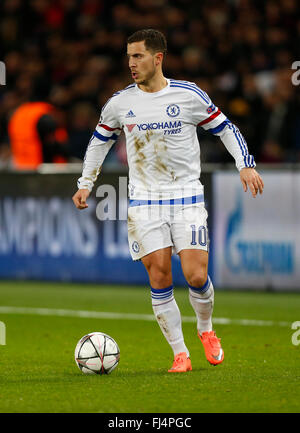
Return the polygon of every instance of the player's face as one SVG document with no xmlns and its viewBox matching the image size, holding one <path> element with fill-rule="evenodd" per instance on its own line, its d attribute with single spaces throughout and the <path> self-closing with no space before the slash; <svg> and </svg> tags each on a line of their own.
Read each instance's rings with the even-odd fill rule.
<svg viewBox="0 0 300 433">
<path fill-rule="evenodd" d="M 137 84 L 145 84 L 151 80 L 154 76 L 157 70 L 156 63 L 156 55 L 145 49 L 144 41 L 128 44 L 127 48 L 127 52 L 129 64 L 129 67 L 131 71 L 132 77 Z"/>
</svg>

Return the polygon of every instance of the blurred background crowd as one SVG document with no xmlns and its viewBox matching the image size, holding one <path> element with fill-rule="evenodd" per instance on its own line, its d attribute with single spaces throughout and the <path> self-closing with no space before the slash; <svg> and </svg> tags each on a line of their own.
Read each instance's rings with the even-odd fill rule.
<svg viewBox="0 0 300 433">
<path fill-rule="evenodd" d="M 167 36 L 168 52 L 164 62 L 164 73 L 166 77 L 193 81 L 208 93 L 215 104 L 238 126 L 248 142 L 249 149 L 258 162 L 270 163 L 285 162 L 300 162 L 300 87 L 292 84 L 292 63 L 300 59 L 300 11 L 297 0 L 127 0 L 0 0 L 0 60 L 6 65 L 6 85 L 0 86 L 0 168 L 11 167 L 11 150 L 10 117 L 21 104 L 31 101 L 45 101 L 55 107 L 55 133 L 49 140 L 50 146 L 55 147 L 56 161 L 80 162 L 84 156 L 86 147 L 98 121 L 101 108 L 112 93 L 125 87 L 131 82 L 126 55 L 126 38 L 140 28 L 157 28 Z M 200 129 L 198 133 L 201 143 L 202 162 L 228 162 L 233 160 L 219 140 Z M 126 153 L 123 135 L 107 157 L 109 162 L 126 165 Z M 52 161 L 51 156 L 44 155 L 44 162 Z M 53 131 L 47 123 L 43 131 Z M 19 131 L 23 128 L 14 126 Z"/>
</svg>

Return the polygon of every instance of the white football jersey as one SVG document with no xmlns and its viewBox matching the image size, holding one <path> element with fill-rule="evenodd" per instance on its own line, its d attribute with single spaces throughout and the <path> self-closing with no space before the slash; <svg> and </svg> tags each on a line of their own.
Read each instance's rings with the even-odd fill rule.
<svg viewBox="0 0 300 433">
<path fill-rule="evenodd" d="M 142 91 L 135 83 L 113 95 L 102 109 L 100 120 L 88 146 L 85 157 L 82 176 L 78 181 L 78 187 L 91 190 L 107 154 L 109 150 L 117 139 L 122 130 L 125 134 L 129 172 L 129 198 L 134 199 L 152 199 L 177 198 L 203 194 L 203 188 L 200 182 L 200 148 L 197 135 L 197 125 L 219 136 L 236 161 L 236 165 L 239 170 L 245 167 L 255 167 L 254 157 L 249 155 L 246 143 L 240 132 L 212 102 L 206 93 L 195 84 L 191 82 L 167 79 L 167 86 L 158 92 L 151 93 Z"/>
</svg>

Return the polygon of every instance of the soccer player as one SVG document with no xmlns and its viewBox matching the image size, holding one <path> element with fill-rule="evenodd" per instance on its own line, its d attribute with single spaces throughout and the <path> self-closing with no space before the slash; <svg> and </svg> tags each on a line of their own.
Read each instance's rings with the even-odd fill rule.
<svg viewBox="0 0 300 433">
<path fill-rule="evenodd" d="M 173 292 L 171 261 L 172 251 L 179 255 L 183 272 L 189 288 L 189 300 L 196 314 L 198 336 L 203 345 L 207 360 L 215 366 L 224 360 L 224 353 L 212 325 L 212 316 L 214 300 L 214 290 L 212 282 L 207 273 L 208 257 L 207 213 L 204 204 L 203 187 L 200 181 L 200 150 L 196 130 L 199 125 L 219 137 L 233 157 L 245 192 L 249 188 L 253 196 L 263 192 L 263 181 L 255 169 L 254 157 L 249 154 L 246 142 L 239 130 L 212 102 L 207 94 L 194 83 L 166 78 L 163 74 L 162 65 L 167 49 L 166 38 L 158 30 L 148 29 L 137 31 L 127 39 L 127 51 L 129 66 L 134 83 L 113 95 L 102 109 L 100 120 L 88 145 L 84 161 L 82 175 L 78 181 L 78 190 L 72 198 L 78 210 L 88 207 L 86 202 L 106 156 L 122 130 L 125 132 L 129 174 L 128 242 L 133 260 L 141 260 L 149 274 L 153 311 L 163 334 L 173 350 L 174 362 L 169 372 L 186 372 L 192 370 L 189 351 L 185 344 L 181 324 L 181 316 Z"/>
</svg>

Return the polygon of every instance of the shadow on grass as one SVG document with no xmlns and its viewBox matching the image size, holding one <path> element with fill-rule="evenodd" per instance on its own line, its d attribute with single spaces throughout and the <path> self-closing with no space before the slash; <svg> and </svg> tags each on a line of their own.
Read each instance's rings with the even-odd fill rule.
<svg viewBox="0 0 300 433">
<path fill-rule="evenodd" d="M 205 373 L 210 368 L 193 368 L 192 371 L 185 374 L 170 374 L 166 369 L 158 368 L 159 369 L 124 370 L 120 371 L 116 371 L 108 375 L 84 374 L 80 372 L 61 372 L 54 376 L 31 376 L 14 378 L 4 377 L 6 378 L 0 377 L 0 384 L 39 384 L 46 384 L 59 383 L 63 384 L 74 383 L 98 380 L 101 376 L 101 380 L 111 380 L 126 379 L 138 377 L 145 377 L 148 379 L 151 377 L 173 377 L 171 376 L 181 377 L 185 376 L 192 377 L 193 373 Z"/>
</svg>

